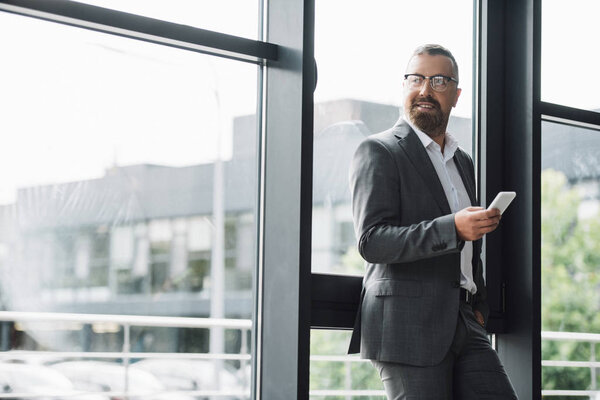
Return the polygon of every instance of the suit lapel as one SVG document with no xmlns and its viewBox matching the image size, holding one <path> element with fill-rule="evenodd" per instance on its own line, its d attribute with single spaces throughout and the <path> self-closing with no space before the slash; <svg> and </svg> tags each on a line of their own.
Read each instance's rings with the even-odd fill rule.
<svg viewBox="0 0 600 400">
<path fill-rule="evenodd" d="M 451 211 L 442 185 L 431 161 L 422 143 L 416 134 L 408 124 L 402 119 L 394 129 L 396 136 L 399 140 L 399 144 L 431 192 L 443 215 L 450 214 Z"/>
<path fill-rule="evenodd" d="M 475 182 L 471 179 L 472 175 L 466 172 L 471 170 L 470 163 L 462 153 L 458 148 L 453 158 L 466 189 L 472 206 L 477 205 L 477 200 L 475 194 Z"/>
</svg>

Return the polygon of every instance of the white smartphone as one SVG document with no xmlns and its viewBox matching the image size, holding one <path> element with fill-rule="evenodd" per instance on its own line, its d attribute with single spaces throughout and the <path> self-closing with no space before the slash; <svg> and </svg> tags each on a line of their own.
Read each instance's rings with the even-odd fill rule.
<svg viewBox="0 0 600 400">
<path fill-rule="evenodd" d="M 499 209 L 501 214 L 504 212 L 516 196 L 516 192 L 510 192 L 499 192 L 496 197 L 489 206 L 488 210 L 495 208 Z"/>
</svg>

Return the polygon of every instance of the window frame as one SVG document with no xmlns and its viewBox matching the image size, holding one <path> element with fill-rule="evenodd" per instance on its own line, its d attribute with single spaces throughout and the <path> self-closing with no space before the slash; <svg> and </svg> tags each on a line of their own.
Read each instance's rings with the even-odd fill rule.
<svg viewBox="0 0 600 400">
<path fill-rule="evenodd" d="M 312 158 L 305 155 L 312 154 L 312 96 L 316 79 L 313 44 L 314 8 L 312 0 L 271 0 L 266 4 L 259 0 L 259 38 L 268 36 L 268 40 L 254 40 L 67 0 L 0 0 L 0 11 L 7 12 L 105 33 L 259 65 L 257 95 L 259 99 L 257 110 L 258 150 L 257 231 L 256 268 L 253 286 L 254 298 L 253 344 L 254 348 L 251 397 L 257 399 L 308 398 L 310 271 L 310 225 L 312 206 Z"/>
<path fill-rule="evenodd" d="M 312 165 L 313 141 L 313 94 L 316 77 L 314 61 L 314 0 L 269 0 L 260 7 L 260 40 L 253 40 L 64 0 L 0 0 L 0 11 L 8 12 L 259 65 L 258 95 L 261 99 L 257 112 L 261 140 L 259 144 L 258 237 L 255 308 L 254 359 L 252 396 L 257 399 L 308 398 L 310 327 L 351 329 L 362 277 L 311 274 Z M 474 45 L 476 53 L 474 118 L 473 129 L 480 133 L 474 137 L 480 198 L 483 205 L 500 190 L 514 188 L 519 194 L 518 201 L 504 219 L 500 230 L 487 238 L 485 260 L 492 315 L 489 328 L 497 334 L 498 351 L 519 395 L 525 398 L 541 399 L 541 271 L 540 226 L 541 121 L 546 120 L 600 129 L 600 113 L 540 101 L 541 25 L 541 0 L 523 0 L 516 2 L 498 2 L 491 0 L 474 0 L 477 19 Z"/>
</svg>

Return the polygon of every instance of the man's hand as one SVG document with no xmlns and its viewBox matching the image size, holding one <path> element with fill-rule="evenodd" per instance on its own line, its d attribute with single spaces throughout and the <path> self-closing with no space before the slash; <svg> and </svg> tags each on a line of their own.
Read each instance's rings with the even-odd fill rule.
<svg viewBox="0 0 600 400">
<path fill-rule="evenodd" d="M 463 241 L 471 241 L 478 240 L 486 234 L 495 230 L 499 223 L 501 216 L 500 211 L 497 209 L 486 210 L 481 207 L 469 207 L 459 211 L 455 215 L 455 224 L 458 235 Z"/>
<path fill-rule="evenodd" d="M 485 323 L 484 318 L 481 312 L 477 310 L 474 310 L 474 315 L 478 323 L 483 327 L 485 327 Z"/>
</svg>

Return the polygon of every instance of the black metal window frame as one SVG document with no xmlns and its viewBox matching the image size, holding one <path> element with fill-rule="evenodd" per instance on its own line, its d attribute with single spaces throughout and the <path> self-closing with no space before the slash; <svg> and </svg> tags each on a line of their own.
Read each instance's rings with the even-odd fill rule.
<svg viewBox="0 0 600 400">
<path fill-rule="evenodd" d="M 541 118 L 542 120 L 567 125 L 600 131 L 600 112 L 591 111 L 548 102 L 540 102 Z"/>
<path fill-rule="evenodd" d="M 486 236 L 486 252 L 485 257 L 488 300 L 491 310 L 488 330 L 496 333 L 497 352 L 520 398 L 541 399 L 541 292 L 540 169 L 541 165 L 540 118 L 540 66 L 541 0 L 522 0 L 507 2 L 480 0 L 481 34 L 480 128 L 480 202 L 487 205 L 500 190 L 515 190 L 518 197 L 496 231 Z"/>
</svg>

